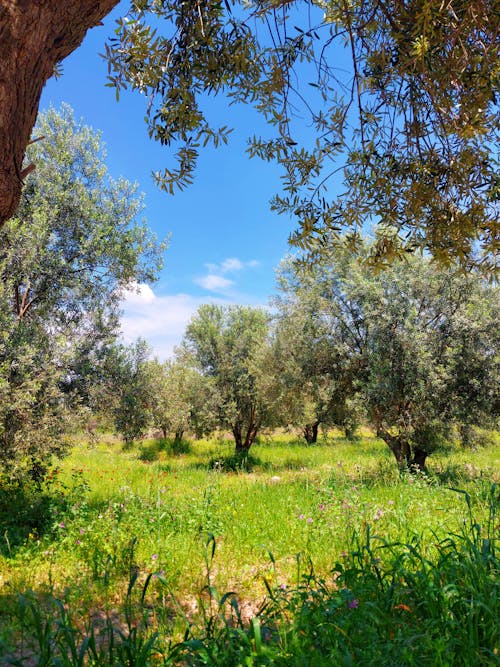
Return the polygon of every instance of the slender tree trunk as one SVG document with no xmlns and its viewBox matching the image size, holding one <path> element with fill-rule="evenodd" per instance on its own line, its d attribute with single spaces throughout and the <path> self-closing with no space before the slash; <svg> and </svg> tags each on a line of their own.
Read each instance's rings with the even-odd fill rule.
<svg viewBox="0 0 500 667">
<path fill-rule="evenodd" d="M 175 436 L 174 438 L 176 442 L 180 442 L 182 439 L 184 430 L 179 430 L 175 432 Z"/>
<path fill-rule="evenodd" d="M 257 423 L 251 422 L 248 426 L 244 444 L 248 452 L 251 446 L 254 442 L 260 427 L 260 422 Z"/>
<path fill-rule="evenodd" d="M 318 430 L 320 421 L 315 422 L 307 425 L 303 428 L 303 434 L 308 444 L 313 444 L 317 442 Z"/>
<path fill-rule="evenodd" d="M 243 445 L 242 428 L 241 423 L 237 423 L 232 426 L 232 431 L 235 443 L 235 450 L 237 454 L 246 451 Z"/>
<path fill-rule="evenodd" d="M 117 0 L 20 0 L 0 0 L 0 226 L 15 213 L 18 206 L 23 180 L 35 166 L 31 165 L 23 167 L 25 150 L 30 140 L 38 109 L 41 93 L 45 83 L 52 75 L 56 65 L 80 45 L 88 29 L 95 26 L 118 4 Z"/>
</svg>

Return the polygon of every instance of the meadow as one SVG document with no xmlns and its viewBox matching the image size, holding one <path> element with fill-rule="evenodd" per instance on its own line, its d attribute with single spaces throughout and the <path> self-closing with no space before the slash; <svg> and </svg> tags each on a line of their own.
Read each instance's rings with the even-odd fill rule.
<svg viewBox="0 0 500 667">
<path fill-rule="evenodd" d="M 0 549 L 0 665 L 325 665 L 500 665 L 498 621 L 499 606 L 497 488 L 500 465 L 500 438 L 495 433 L 487 446 L 471 451 L 452 446 L 430 456 L 428 472 L 400 474 L 386 445 L 367 431 L 352 443 L 334 432 L 323 436 L 317 445 L 307 446 L 288 433 L 260 437 L 244 463 L 232 457 L 233 443 L 223 438 L 180 443 L 151 440 L 125 450 L 120 440 L 104 435 L 91 444 L 79 441 L 43 489 L 12 499 L 2 498 Z"/>
</svg>

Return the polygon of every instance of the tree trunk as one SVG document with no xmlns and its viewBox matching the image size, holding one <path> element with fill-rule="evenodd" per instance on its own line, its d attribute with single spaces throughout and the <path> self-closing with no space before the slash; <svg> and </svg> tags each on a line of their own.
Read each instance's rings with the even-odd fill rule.
<svg viewBox="0 0 500 667">
<path fill-rule="evenodd" d="M 237 454 L 245 451 L 243 444 L 242 427 L 240 423 L 233 425 L 232 431 L 235 443 L 235 450 Z"/>
<path fill-rule="evenodd" d="M 257 435 L 260 426 L 260 422 L 255 422 L 252 417 L 250 417 L 246 429 L 245 437 L 243 439 L 243 426 L 239 423 L 233 425 L 232 431 L 235 442 L 235 454 L 247 454 Z"/>
<path fill-rule="evenodd" d="M 18 206 L 23 180 L 34 167 L 29 165 L 23 169 L 23 159 L 37 115 L 40 97 L 44 84 L 53 73 L 56 65 L 80 45 L 88 29 L 95 26 L 118 4 L 118 0 L 66 0 L 62 2 L 55 0 L 0 0 L 0 226 L 15 213 Z"/>
<path fill-rule="evenodd" d="M 180 442 L 182 439 L 184 430 L 179 430 L 175 432 L 175 436 L 174 437 L 175 442 Z"/>
<path fill-rule="evenodd" d="M 425 471 L 425 466 L 426 460 L 428 453 L 418 447 L 413 449 L 414 450 L 410 465 L 416 468 L 421 471 Z"/>
<path fill-rule="evenodd" d="M 319 421 L 306 425 L 303 429 L 303 434 L 308 444 L 313 444 L 317 442 L 318 430 L 319 425 Z"/>
<path fill-rule="evenodd" d="M 411 449 L 408 441 L 403 435 L 392 435 L 380 426 L 377 430 L 377 437 L 378 437 L 384 440 L 392 452 L 401 471 L 408 469 L 412 462 Z"/>
</svg>

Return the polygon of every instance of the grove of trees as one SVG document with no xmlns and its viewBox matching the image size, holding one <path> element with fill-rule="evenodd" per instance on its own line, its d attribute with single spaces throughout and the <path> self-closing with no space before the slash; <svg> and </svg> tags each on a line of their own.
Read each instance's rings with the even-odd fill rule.
<svg viewBox="0 0 500 667">
<path fill-rule="evenodd" d="M 174 361 L 153 361 L 143 340 L 128 348 L 118 343 L 119 303 L 124 289 L 157 276 L 164 248 L 138 219 L 143 205 L 131 183 L 109 177 L 99 136 L 75 120 L 69 107 L 44 113 L 33 130 L 42 86 L 90 29 L 114 7 L 116 0 L 83 0 L 76 2 L 0 0 L 0 467 L 10 479 L 43 478 L 52 454 L 63 453 L 68 421 L 105 409 L 128 444 L 154 428 L 179 440 L 187 430 L 201 436 L 218 428 L 232 432 L 237 453 L 247 454 L 262 427 L 299 427 L 308 443 L 314 443 L 321 427 L 339 426 L 352 438 L 359 423 L 368 423 L 387 444 L 400 467 L 425 465 L 426 457 L 456 431 L 465 444 L 474 440 L 474 426 L 493 424 L 498 417 L 498 290 L 493 284 L 498 268 L 498 12 L 492 0 L 451 1 L 339 0 L 178 1 L 134 0 L 105 47 L 110 83 L 118 92 L 130 87 L 147 99 L 146 119 L 151 138 L 176 150 L 177 165 L 154 175 L 159 186 L 169 192 L 190 184 L 202 146 L 228 141 L 229 127 L 214 127 L 203 109 L 208 95 L 224 94 L 232 104 L 251 103 L 269 121 L 270 135 L 250 138 L 249 155 L 278 162 L 284 170 L 283 191 L 273 199 L 274 210 L 297 217 L 298 227 L 291 240 L 300 254 L 283 262 L 278 277 L 279 292 L 270 311 L 239 306 L 202 306 L 189 325 Z M 363 233 L 369 223 L 374 229 L 374 240 L 366 242 Z"/>
<path fill-rule="evenodd" d="M 232 433 L 237 453 L 247 454 L 260 428 L 298 427 L 309 444 L 316 441 L 319 428 L 336 426 L 344 429 L 347 437 L 353 437 L 358 424 L 367 424 L 386 442 L 400 469 L 425 468 L 427 456 L 452 438 L 459 438 L 465 446 L 473 443 L 475 426 L 494 427 L 498 418 L 500 377 L 498 320 L 499 308 L 498 290 L 476 275 L 468 276 L 453 269 L 442 270 L 426 259 L 413 257 L 374 275 L 370 264 L 359 262 L 359 252 L 339 251 L 308 269 L 292 257 L 284 261 L 279 272 L 279 294 L 275 299 L 273 316 L 253 307 L 202 305 L 188 326 L 175 361 L 163 365 L 143 359 L 141 372 L 151 379 L 147 391 L 133 401 L 130 420 L 132 425 L 146 396 L 151 403 L 149 420 L 143 420 L 143 433 L 152 425 L 177 438 L 185 431 L 196 431 L 202 402 L 207 416 L 205 433 L 217 427 Z M 363 251 L 367 257 L 371 251 L 368 243 Z"/>
</svg>

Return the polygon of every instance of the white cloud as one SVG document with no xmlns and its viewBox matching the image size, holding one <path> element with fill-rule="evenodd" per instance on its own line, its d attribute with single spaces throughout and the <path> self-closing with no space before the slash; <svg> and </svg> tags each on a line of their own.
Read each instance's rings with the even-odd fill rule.
<svg viewBox="0 0 500 667">
<path fill-rule="evenodd" d="M 125 343 L 130 344 L 140 337 L 145 339 L 153 348 L 154 354 L 161 359 L 165 359 L 173 355 L 174 347 L 180 344 L 187 325 L 202 303 L 218 303 L 222 302 L 220 298 L 195 297 L 188 294 L 162 295 L 155 295 L 153 291 L 148 285 L 146 290 L 141 287 L 140 292 L 128 291 L 122 303 L 123 313 L 121 319 L 122 337 Z"/>
<path fill-rule="evenodd" d="M 140 283 L 142 284 L 133 283 L 130 289 L 124 290 L 124 301 L 130 306 L 150 303 L 156 299 L 155 294 L 148 284 Z"/>
<path fill-rule="evenodd" d="M 245 264 L 236 258 L 228 258 L 221 263 L 220 268 L 222 273 L 230 272 L 242 270 L 244 268 Z"/>
<path fill-rule="evenodd" d="M 228 305 L 233 303 L 249 302 L 246 298 L 236 300 L 214 296 L 196 297 L 188 294 L 158 295 L 148 286 L 139 285 L 139 291 L 127 291 L 122 304 L 123 314 L 121 318 L 122 337 L 125 343 L 130 344 L 140 337 L 146 339 L 153 349 L 153 354 L 163 360 L 173 356 L 174 348 L 180 344 L 187 325 L 203 303 L 216 303 Z M 222 276 L 213 276 L 220 279 Z"/>
<path fill-rule="evenodd" d="M 194 282 L 202 287 L 207 290 L 215 292 L 223 292 L 233 285 L 234 281 L 227 279 L 222 276 L 210 273 L 205 276 L 195 279 Z"/>
<path fill-rule="evenodd" d="M 220 264 L 206 263 L 205 265 L 208 270 L 208 274 L 204 276 L 195 278 L 194 282 L 205 289 L 214 292 L 224 293 L 236 283 L 233 281 L 223 276 L 228 273 L 233 274 L 247 268 L 254 268 L 260 264 L 257 260 L 252 260 L 244 262 L 237 258 L 233 257 L 224 259 Z"/>
</svg>

